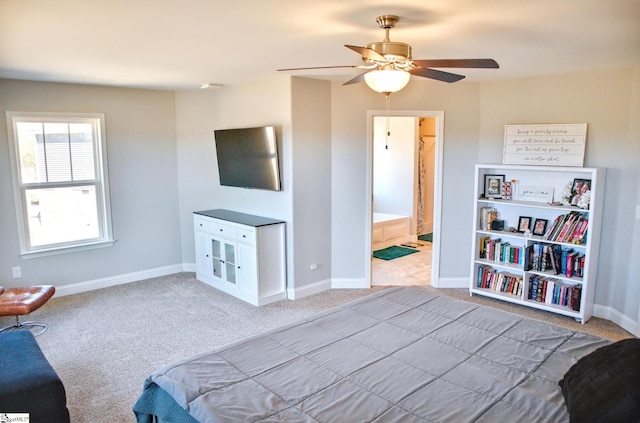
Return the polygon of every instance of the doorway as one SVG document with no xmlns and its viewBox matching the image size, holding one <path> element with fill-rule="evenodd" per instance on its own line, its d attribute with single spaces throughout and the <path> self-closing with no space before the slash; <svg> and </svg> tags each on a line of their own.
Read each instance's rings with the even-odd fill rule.
<svg viewBox="0 0 640 423">
<path fill-rule="evenodd" d="M 368 248 L 367 279 L 370 285 L 402 285 L 431 284 L 438 287 L 442 158 L 442 133 L 444 113 L 428 111 L 369 111 L 368 116 L 368 182 L 368 229 Z M 372 258 L 372 252 L 399 247 L 414 254 L 388 261 Z"/>
</svg>

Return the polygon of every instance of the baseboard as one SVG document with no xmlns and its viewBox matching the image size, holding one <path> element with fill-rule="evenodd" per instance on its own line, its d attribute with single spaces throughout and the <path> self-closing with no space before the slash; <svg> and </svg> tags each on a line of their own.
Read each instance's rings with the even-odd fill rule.
<svg viewBox="0 0 640 423">
<path fill-rule="evenodd" d="M 291 300 L 299 299 L 301 298 L 328 290 L 332 288 L 331 280 L 325 280 L 315 283 L 307 285 L 297 288 L 287 288 L 287 298 Z"/>
<path fill-rule="evenodd" d="M 610 307 L 601 305 L 594 304 L 593 315 L 596 317 L 602 318 L 611 321 L 632 334 L 638 338 L 640 335 L 640 326 L 638 322 L 616 310 Z"/>
<path fill-rule="evenodd" d="M 432 286 L 435 288 L 469 288 L 469 277 L 458 277 L 456 278 L 440 278 L 435 281 L 432 281 Z"/>
<path fill-rule="evenodd" d="M 108 287 L 118 285 L 129 283 L 151 278 L 158 277 L 181 272 L 195 271 L 195 264 L 177 264 L 173 265 L 125 274 L 65 285 L 56 286 L 56 296 L 63 296 L 85 292 Z"/>
<path fill-rule="evenodd" d="M 366 289 L 370 288 L 369 282 L 364 279 L 347 279 L 345 278 L 341 279 L 331 279 L 331 289 Z"/>
</svg>

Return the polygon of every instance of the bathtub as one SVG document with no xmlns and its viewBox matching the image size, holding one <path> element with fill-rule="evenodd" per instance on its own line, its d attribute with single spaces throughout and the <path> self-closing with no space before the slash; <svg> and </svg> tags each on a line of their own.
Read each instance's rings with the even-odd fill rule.
<svg viewBox="0 0 640 423">
<path fill-rule="evenodd" d="M 411 242 L 410 229 L 410 218 L 407 216 L 373 212 L 372 240 L 372 249 L 377 250 L 391 246 Z"/>
</svg>

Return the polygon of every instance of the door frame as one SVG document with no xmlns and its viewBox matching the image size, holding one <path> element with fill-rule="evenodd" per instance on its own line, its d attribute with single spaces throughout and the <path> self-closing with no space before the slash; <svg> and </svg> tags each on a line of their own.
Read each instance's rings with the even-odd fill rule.
<svg viewBox="0 0 640 423">
<path fill-rule="evenodd" d="M 374 138 L 373 127 L 374 117 L 430 117 L 436 119 L 436 129 L 434 163 L 434 179 L 433 218 L 434 222 L 433 236 L 431 285 L 439 288 L 440 268 L 440 253 L 442 218 L 442 212 L 443 154 L 444 122 L 444 111 L 410 110 L 367 110 L 367 154 L 365 199 L 366 199 L 364 222 L 365 222 L 365 279 L 371 287 L 372 280 L 372 239 L 373 217 L 373 146 Z"/>
</svg>

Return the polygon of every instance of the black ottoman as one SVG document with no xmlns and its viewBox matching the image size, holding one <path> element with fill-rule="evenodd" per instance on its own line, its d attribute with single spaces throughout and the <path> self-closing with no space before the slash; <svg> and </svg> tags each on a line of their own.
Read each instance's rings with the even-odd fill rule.
<svg viewBox="0 0 640 423">
<path fill-rule="evenodd" d="M 66 423 L 70 421 L 69 414 L 66 404 L 66 396 L 63 384 L 45 357 L 38 345 L 32 333 L 28 330 L 23 329 L 8 332 L 0 333 L 0 413 L 29 413 L 31 423 Z"/>
</svg>

